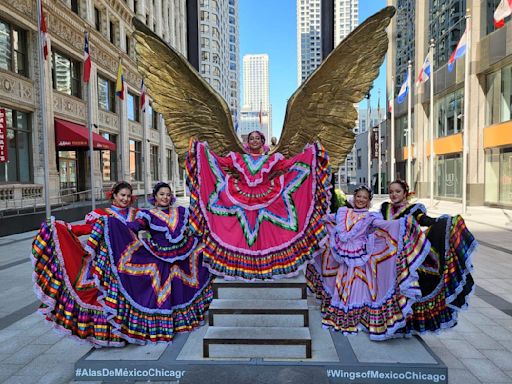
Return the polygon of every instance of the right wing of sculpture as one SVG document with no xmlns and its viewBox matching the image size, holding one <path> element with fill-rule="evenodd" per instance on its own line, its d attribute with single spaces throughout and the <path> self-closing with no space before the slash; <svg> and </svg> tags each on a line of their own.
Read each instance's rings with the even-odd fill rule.
<svg viewBox="0 0 512 384">
<path fill-rule="evenodd" d="M 386 29 L 395 12 L 395 7 L 387 7 L 371 17 L 353 31 L 337 46 L 320 66 L 299 88 L 288 101 L 286 115 L 282 135 L 276 150 L 289 157 L 301 152 L 305 144 L 315 141 L 320 141 L 327 151 L 333 168 L 337 168 L 351 150 L 355 141 L 353 130 L 358 114 L 355 106 L 368 92 L 378 74 L 388 46 L 388 38 Z"/>
<path fill-rule="evenodd" d="M 194 137 L 201 141 L 207 141 L 211 149 L 215 152 L 222 155 L 230 151 L 243 151 L 243 148 L 233 129 L 233 124 L 228 105 L 188 62 L 185 58 L 170 47 L 138 20 L 134 19 L 136 30 L 135 34 L 138 69 L 142 75 L 149 94 L 153 100 L 153 108 L 162 115 L 182 165 L 189 145 L 189 140 Z"/>
</svg>

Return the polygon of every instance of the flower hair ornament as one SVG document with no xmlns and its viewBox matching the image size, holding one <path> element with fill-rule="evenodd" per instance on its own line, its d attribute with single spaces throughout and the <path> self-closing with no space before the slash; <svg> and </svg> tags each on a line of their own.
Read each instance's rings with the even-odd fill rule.
<svg viewBox="0 0 512 384">
<path fill-rule="evenodd" d="M 112 185 L 111 190 L 105 192 L 105 196 L 107 200 L 114 200 L 114 195 L 118 193 L 120 190 L 125 189 L 125 188 L 130 190 L 130 192 L 133 192 L 133 188 L 132 188 L 131 184 L 125 181 L 118 181 Z M 137 196 L 132 194 L 130 204 L 132 204 L 136 201 L 138 197 Z"/>
<path fill-rule="evenodd" d="M 354 201 L 354 197 L 359 191 L 364 190 L 368 192 L 369 196 L 368 209 L 371 208 L 372 204 L 373 194 L 372 190 L 366 185 L 362 184 L 357 187 L 356 188 L 353 193 L 347 200 L 353 208 L 355 206 Z"/>
</svg>

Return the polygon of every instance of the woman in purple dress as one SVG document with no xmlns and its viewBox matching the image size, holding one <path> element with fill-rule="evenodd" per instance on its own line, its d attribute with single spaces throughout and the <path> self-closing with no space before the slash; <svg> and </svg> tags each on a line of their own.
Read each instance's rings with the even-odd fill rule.
<svg viewBox="0 0 512 384">
<path fill-rule="evenodd" d="M 383 221 L 378 213 L 368 212 L 372 194 L 366 186 L 361 186 L 355 190 L 353 202 L 354 208 L 342 207 L 338 209 L 337 213 L 328 215 L 326 221 L 329 240 L 325 251 L 318 255 L 314 263 L 308 270 L 307 276 L 309 286 L 322 301 L 323 326 L 345 333 L 357 333 L 359 329 L 367 330 L 372 340 L 382 340 L 394 337 L 395 332 L 404 326 L 412 305 L 421 294 L 416 270 L 428 253 L 429 245 L 414 219 L 397 221 Z"/>
<path fill-rule="evenodd" d="M 105 218 L 95 226 L 92 237 L 98 238 L 96 250 L 95 269 L 98 287 L 103 294 L 100 300 L 104 308 L 110 315 L 110 321 L 121 337 L 129 342 L 143 344 L 147 342 L 172 341 L 174 333 L 190 331 L 202 324 L 212 296 L 209 271 L 202 266 L 202 254 L 197 246 L 199 239 L 188 234 L 188 210 L 182 207 L 173 207 L 174 197 L 168 183 L 158 182 L 153 191 L 154 208 L 140 211 L 135 221 L 126 226 L 114 218 Z M 147 231 L 151 237 L 138 239 L 137 233 L 142 230 Z"/>
</svg>

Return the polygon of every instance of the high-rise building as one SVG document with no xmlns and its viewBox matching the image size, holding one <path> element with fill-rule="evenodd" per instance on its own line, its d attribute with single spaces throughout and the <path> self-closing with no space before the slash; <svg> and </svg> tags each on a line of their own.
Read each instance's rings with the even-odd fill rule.
<svg viewBox="0 0 512 384">
<path fill-rule="evenodd" d="M 396 177 L 405 178 L 407 161 L 410 155 L 412 167 L 411 189 L 420 197 L 430 197 L 430 181 L 434 182 L 434 199 L 462 200 L 462 188 L 466 188 L 468 205 L 494 205 L 506 207 L 512 206 L 512 138 L 509 133 L 512 129 L 512 108 L 510 102 L 512 95 L 512 52 L 508 46 L 507 36 L 511 34 L 512 26 L 508 17 L 503 28 L 496 30 L 493 21 L 493 15 L 500 0 L 492 0 L 487 2 L 460 0 L 388 0 L 388 4 L 397 7 L 397 13 L 388 30 L 390 41 L 387 63 L 387 90 L 396 96 L 407 67 L 408 60 L 412 61 L 412 76 L 413 82 L 427 54 L 432 40 L 434 44 L 434 63 L 433 109 L 430 108 L 430 95 L 431 79 L 418 87 L 411 87 L 412 106 L 411 115 L 412 152 L 407 151 L 406 133 L 409 128 L 407 103 L 394 104 L 395 143 L 388 142 L 387 154 L 394 145 Z M 465 9 L 469 9 L 471 31 L 470 50 L 456 62 L 453 71 L 448 70 L 447 63 L 466 28 Z M 467 135 L 467 173 L 463 176 L 463 135 Z M 464 92 L 465 62 L 470 59 L 468 93 Z M 430 137 L 430 124 L 432 120 L 434 129 L 434 137 Z M 464 115 L 464 104 L 469 103 L 468 116 Z M 464 132 L 464 120 L 469 121 L 468 131 Z M 387 157 L 386 169 L 390 169 L 391 158 Z M 434 154 L 430 153 L 430 141 L 433 140 Z M 430 173 L 430 161 L 433 160 L 434 172 Z M 392 90 L 392 75 L 396 81 Z"/>
<path fill-rule="evenodd" d="M 200 64 L 199 71 L 205 79 L 227 102 L 233 116 L 236 116 L 239 111 L 239 51 L 238 0 L 199 0 L 199 58 Z"/>
<path fill-rule="evenodd" d="M 162 118 L 152 107 L 151 100 L 143 117 L 139 101 L 142 76 L 137 72 L 133 20 L 135 16 L 175 49 L 187 56 L 186 0 L 42 0 L 49 36 L 49 56 L 43 64 L 46 76 L 39 71 L 37 16 L 39 12 L 35 0 L 8 0 L 0 2 L 0 71 L 1 83 L 10 85 L 0 86 L 0 109 L 7 115 L 8 149 L 9 163 L 0 164 L 0 210 L 25 206 L 29 202 L 40 204 L 42 195 L 49 194 L 52 205 L 90 199 L 91 181 L 87 152 L 88 122 L 94 125 L 94 137 L 99 141 L 99 134 L 111 142 L 109 149 L 94 150 L 94 176 L 92 184 L 96 197 L 104 196 L 101 191 L 110 188 L 116 180 L 132 181 L 135 193 L 142 194 L 145 185 L 150 185 L 158 180 L 179 180 L 177 158 Z M 92 67 L 89 86 L 82 81 L 83 65 L 84 29 L 88 30 Z M 115 83 L 119 61 L 124 66 L 125 92 L 124 101 L 115 96 Z M 44 88 L 48 143 L 43 143 L 41 106 L 39 96 Z M 49 170 L 50 186 L 48 190 L 43 189 L 45 168 Z M 48 145 L 49 159 L 44 159 L 43 145 Z M 60 137 L 76 137 L 77 141 L 59 140 Z M 90 106 L 92 110 L 90 121 L 87 112 Z M 147 161 L 142 160 L 145 151 Z"/>
<path fill-rule="evenodd" d="M 253 130 L 257 129 L 263 132 L 268 141 L 272 136 L 271 115 L 272 117 L 269 92 L 269 58 L 267 54 L 251 54 L 243 56 L 243 83 L 244 95 L 243 106 L 240 118 L 240 124 L 239 135 L 243 137 Z"/>
<path fill-rule="evenodd" d="M 321 63 L 324 56 L 322 50 L 321 0 L 297 0 L 297 44 L 298 84 L 300 85 Z M 334 0 L 334 43 L 336 47 L 358 24 L 358 0 Z"/>
<path fill-rule="evenodd" d="M 298 69 L 297 73 L 299 85 L 305 81 L 310 75 L 321 63 L 323 58 L 329 52 L 322 52 L 322 39 L 327 37 L 322 36 L 322 13 L 321 0 L 297 0 L 297 49 L 298 55 L 297 59 Z M 334 46 L 337 46 L 358 24 L 358 0 L 334 0 Z M 356 169 L 354 159 L 355 154 L 354 150 L 347 157 L 346 162 L 340 166 L 339 175 L 338 179 L 344 183 L 354 182 L 356 178 Z M 355 133 L 358 130 L 356 121 Z"/>
</svg>

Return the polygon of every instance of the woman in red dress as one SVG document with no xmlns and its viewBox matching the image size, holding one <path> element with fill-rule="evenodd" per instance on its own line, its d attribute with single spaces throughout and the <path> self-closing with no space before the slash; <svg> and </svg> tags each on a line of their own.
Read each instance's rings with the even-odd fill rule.
<svg viewBox="0 0 512 384">
<path fill-rule="evenodd" d="M 89 342 L 97 346 L 124 346 L 124 341 L 113 333 L 113 328 L 109 323 L 102 307 L 97 300 L 99 292 L 96 287 L 91 268 L 92 260 L 94 253 L 90 247 L 85 247 L 80 241 L 79 236 L 91 234 L 94 224 L 101 216 L 117 217 L 123 224 L 134 220 L 137 212 L 131 205 L 133 201 L 132 187 L 129 183 L 122 181 L 115 184 L 110 192 L 111 206 L 107 208 L 98 208 L 86 215 L 85 224 L 79 225 L 71 225 L 51 217 L 48 222 L 43 222 L 39 231 L 34 240 L 32 247 L 32 259 L 34 268 L 33 277 L 35 293 L 42 302 L 39 311 L 57 330 L 78 340 Z M 94 237 L 89 237 L 89 244 L 94 244 Z"/>
</svg>

